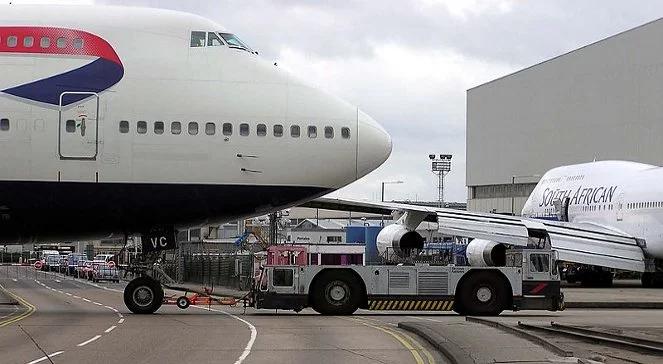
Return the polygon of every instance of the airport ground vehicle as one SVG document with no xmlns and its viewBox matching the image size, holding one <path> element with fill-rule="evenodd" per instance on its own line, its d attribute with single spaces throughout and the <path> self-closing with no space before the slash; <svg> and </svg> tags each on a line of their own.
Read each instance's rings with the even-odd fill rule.
<svg viewBox="0 0 663 364">
<path fill-rule="evenodd" d="M 506 253 L 506 265 L 499 267 L 483 267 L 416 265 L 333 266 L 265 266 L 251 293 L 249 305 L 261 309 L 285 309 L 298 311 L 310 306 L 321 314 L 351 314 L 359 308 L 374 310 L 456 311 L 461 314 L 476 315 L 498 315 L 504 310 L 514 310 L 529 309 L 554 311 L 563 309 L 564 301 L 553 251 L 545 249 L 514 249 Z"/>
</svg>

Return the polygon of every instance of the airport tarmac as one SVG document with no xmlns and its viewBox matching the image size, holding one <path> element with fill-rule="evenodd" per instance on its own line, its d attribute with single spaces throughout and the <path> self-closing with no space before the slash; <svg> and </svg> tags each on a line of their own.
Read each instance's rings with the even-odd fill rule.
<svg viewBox="0 0 663 364">
<path fill-rule="evenodd" d="M 182 311 L 174 306 L 164 306 L 154 315 L 132 315 L 122 303 L 122 284 L 105 283 L 95 284 L 58 275 L 37 272 L 31 267 L 0 267 L 0 284 L 24 304 L 19 308 L 13 305 L 0 305 L 0 351 L 3 363 L 48 363 L 47 353 L 54 363 L 90 362 L 179 363 L 187 361 L 233 363 L 358 363 L 443 363 L 451 361 L 424 338 L 398 327 L 399 323 L 419 323 L 435 328 L 461 345 L 474 362 L 573 362 L 574 358 L 568 358 L 519 337 L 479 323 L 467 322 L 465 318 L 452 313 L 439 314 L 359 311 L 350 317 L 325 317 L 306 309 L 300 313 L 248 310 L 237 307 L 213 306 L 211 311 L 194 307 Z M 529 311 L 505 313 L 495 320 L 515 326 L 518 321 L 543 324 L 552 321 L 568 324 L 606 328 L 656 338 L 663 337 L 663 311 L 635 309 L 607 310 L 571 309 L 561 312 Z M 598 359 L 608 363 L 629 362 L 655 363 L 658 357 L 577 342 L 561 338 L 557 340 L 585 359 Z M 622 297 L 629 294 L 641 297 L 640 288 L 628 286 L 611 293 Z M 663 290 L 653 290 L 645 295 L 651 300 L 663 301 Z M 580 297 L 594 292 L 578 288 L 566 288 Z M 610 289 L 602 289 L 603 298 L 610 299 Z M 596 356 L 597 351 L 609 355 Z"/>
</svg>

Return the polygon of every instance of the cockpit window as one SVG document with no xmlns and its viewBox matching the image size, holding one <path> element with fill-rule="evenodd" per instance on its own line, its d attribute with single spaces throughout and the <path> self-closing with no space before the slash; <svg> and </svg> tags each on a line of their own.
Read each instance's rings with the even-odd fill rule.
<svg viewBox="0 0 663 364">
<path fill-rule="evenodd" d="M 206 34 L 208 33 L 201 31 L 192 31 L 191 34 L 191 47 L 205 47 L 206 43 Z"/>
<path fill-rule="evenodd" d="M 219 33 L 221 36 L 231 48 L 236 48 L 245 50 L 248 52 L 253 53 L 253 50 L 249 47 L 233 34 L 227 33 Z"/>
<path fill-rule="evenodd" d="M 212 32 L 208 32 L 207 46 L 214 47 L 221 46 L 225 45 L 221 39 L 216 33 Z"/>
</svg>

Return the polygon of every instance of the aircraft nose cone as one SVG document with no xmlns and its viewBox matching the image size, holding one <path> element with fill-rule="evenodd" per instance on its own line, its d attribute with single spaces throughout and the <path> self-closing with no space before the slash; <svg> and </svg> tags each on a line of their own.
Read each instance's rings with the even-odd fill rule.
<svg viewBox="0 0 663 364">
<path fill-rule="evenodd" d="M 390 135 L 373 119 L 362 111 L 359 111 L 358 118 L 358 135 L 357 158 L 357 179 L 361 178 L 377 168 L 385 162 L 391 154 L 392 148 L 392 141 Z"/>
</svg>

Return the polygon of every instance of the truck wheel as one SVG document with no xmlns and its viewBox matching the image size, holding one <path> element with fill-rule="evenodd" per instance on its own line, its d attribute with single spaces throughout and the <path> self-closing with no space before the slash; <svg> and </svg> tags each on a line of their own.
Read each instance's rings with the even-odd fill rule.
<svg viewBox="0 0 663 364">
<path fill-rule="evenodd" d="M 329 272 L 320 277 L 314 288 L 313 297 L 313 309 L 324 315 L 349 315 L 353 313 L 358 309 L 360 301 L 361 290 L 351 275 L 344 272 Z"/>
<path fill-rule="evenodd" d="M 163 303 L 164 292 L 159 282 L 149 277 L 138 277 L 131 281 L 126 287 L 124 291 L 124 302 L 129 310 L 136 314 L 151 314 L 157 311 Z"/>
<path fill-rule="evenodd" d="M 454 307 L 455 311 L 461 314 L 484 316 L 497 316 L 507 307 L 508 297 L 508 290 L 502 279 L 493 272 L 484 271 L 473 274 L 466 279 L 462 284 L 457 295 L 458 307 Z"/>
<path fill-rule="evenodd" d="M 179 307 L 181 309 L 185 309 L 189 307 L 190 303 L 189 299 L 185 296 L 182 296 L 178 298 L 176 302 L 178 308 Z"/>
</svg>

